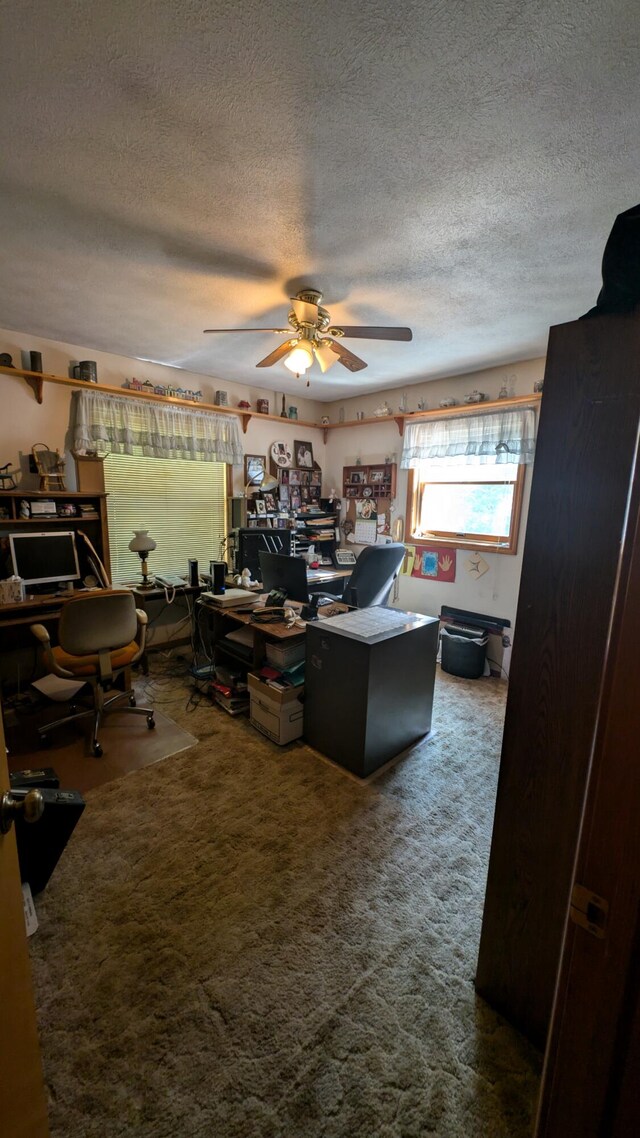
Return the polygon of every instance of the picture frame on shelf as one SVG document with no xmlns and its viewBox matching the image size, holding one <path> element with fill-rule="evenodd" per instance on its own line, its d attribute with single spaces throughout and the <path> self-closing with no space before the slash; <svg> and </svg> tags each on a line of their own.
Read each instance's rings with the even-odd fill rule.
<svg viewBox="0 0 640 1138">
<path fill-rule="evenodd" d="M 261 498 L 255 498 L 254 503 L 256 515 L 260 518 L 266 516 L 267 509 L 265 501 Z"/>
<path fill-rule="evenodd" d="M 354 487 L 348 486 L 346 489 L 346 497 L 348 498 L 357 499 L 360 495 L 360 491 L 358 487 Z"/>
<path fill-rule="evenodd" d="M 289 472 L 289 486 L 295 486 L 293 485 L 299 486 L 301 483 L 301 471 L 295 468 L 291 468 Z"/>
<path fill-rule="evenodd" d="M 280 477 L 280 486 L 289 486 L 289 469 L 281 469 L 279 473 Z"/>
<path fill-rule="evenodd" d="M 279 495 L 278 495 L 281 508 L 287 508 L 289 504 L 289 488 L 288 484 L 282 483 L 279 488 Z"/>
<path fill-rule="evenodd" d="M 349 475 L 349 482 L 352 484 L 361 485 L 366 482 L 366 472 L 359 470 L 352 470 Z"/>
<path fill-rule="evenodd" d="M 265 473 L 266 469 L 266 455 L 255 455 L 245 454 L 244 459 L 244 475 L 245 485 L 258 485 Z"/>
<path fill-rule="evenodd" d="M 310 496 L 309 486 L 302 486 L 300 490 L 301 502 L 305 503 L 309 502 Z"/>
<path fill-rule="evenodd" d="M 296 510 L 300 508 L 301 502 L 300 492 L 300 488 L 296 486 L 290 489 L 290 507 L 292 510 Z"/>
<path fill-rule="evenodd" d="M 382 483 L 384 480 L 385 471 L 382 469 L 371 469 L 369 472 L 369 481 L 372 483 Z"/>
<path fill-rule="evenodd" d="M 303 486 L 308 486 L 310 483 L 310 479 L 311 475 L 310 471 L 305 469 L 300 471 L 300 484 Z"/>
<path fill-rule="evenodd" d="M 294 461 L 297 467 L 312 470 L 314 465 L 312 443 L 305 440 L 294 440 Z"/>
<path fill-rule="evenodd" d="M 269 492 L 265 492 L 263 495 L 263 499 L 267 512 L 275 512 L 276 508 L 276 502 L 273 493 Z"/>
</svg>

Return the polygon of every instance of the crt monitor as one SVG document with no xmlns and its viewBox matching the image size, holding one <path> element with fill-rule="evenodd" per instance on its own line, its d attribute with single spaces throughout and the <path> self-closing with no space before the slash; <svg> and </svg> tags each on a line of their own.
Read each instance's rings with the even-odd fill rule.
<svg viewBox="0 0 640 1138">
<path fill-rule="evenodd" d="M 57 583 L 79 579 L 80 575 L 74 531 L 57 531 L 52 532 L 9 534 L 13 572 L 24 580 L 26 585 Z"/>
<path fill-rule="evenodd" d="M 269 593 L 275 589 L 284 591 L 288 599 L 298 601 L 304 604 L 309 602 L 309 591 L 307 581 L 307 568 L 306 563 L 302 558 L 260 551 L 259 558 L 263 590 Z"/>
</svg>

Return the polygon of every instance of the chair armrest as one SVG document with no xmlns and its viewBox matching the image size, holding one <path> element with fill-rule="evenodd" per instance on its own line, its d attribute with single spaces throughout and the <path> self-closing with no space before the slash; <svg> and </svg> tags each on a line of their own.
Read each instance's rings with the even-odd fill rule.
<svg viewBox="0 0 640 1138">
<path fill-rule="evenodd" d="M 146 627 L 148 623 L 148 616 L 146 612 L 140 609 L 136 608 L 136 613 L 138 628 L 137 630 L 136 641 L 138 645 L 138 650 L 131 660 L 130 664 L 136 663 L 141 657 L 145 651 L 146 637 Z"/>
<path fill-rule="evenodd" d="M 30 626 L 31 631 L 38 640 L 42 648 L 44 661 L 48 671 L 61 677 L 75 679 L 76 675 L 71 671 L 62 667 L 56 660 L 52 651 L 49 633 L 45 626 L 41 624 L 34 624 Z"/>
<path fill-rule="evenodd" d="M 30 629 L 35 636 L 39 640 L 43 647 L 50 647 L 50 639 L 48 631 L 44 625 L 40 624 L 30 624 Z"/>
</svg>

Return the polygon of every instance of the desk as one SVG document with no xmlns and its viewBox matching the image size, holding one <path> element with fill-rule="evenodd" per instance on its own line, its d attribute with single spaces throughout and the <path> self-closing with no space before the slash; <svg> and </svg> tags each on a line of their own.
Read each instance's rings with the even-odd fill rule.
<svg viewBox="0 0 640 1138">
<path fill-rule="evenodd" d="M 218 607 L 213 603 L 200 603 L 200 612 L 206 615 L 211 624 L 213 649 L 218 649 L 231 656 L 239 663 L 250 669 L 258 669 L 263 665 L 265 654 L 265 644 L 270 640 L 281 641 L 304 640 L 306 629 L 294 626 L 290 627 L 282 621 L 262 624 L 252 621 L 250 611 L 238 611 L 238 609 Z M 229 630 L 229 625 L 234 626 L 243 625 L 251 628 L 253 632 L 253 650 L 251 658 L 243 656 L 240 652 L 235 652 L 227 645 L 220 645 L 221 640 Z M 347 611 L 347 607 L 338 602 L 328 606 L 332 610 Z M 288 607 L 300 609 L 298 602 L 287 602 Z M 327 618 L 323 618 L 321 609 L 319 619 L 314 625 L 323 624 Z M 247 593 L 249 603 L 252 595 Z"/>
<path fill-rule="evenodd" d="M 137 585 L 133 586 L 125 586 L 132 592 L 137 607 L 148 613 L 147 606 L 148 602 L 166 602 L 167 592 L 164 586 L 153 586 L 145 588 Z M 173 591 L 176 597 L 196 597 L 208 587 L 204 585 L 191 586 L 185 582 L 182 586 L 176 586 L 174 591 L 168 586 L 169 596 Z M 144 675 L 148 675 L 148 651 L 153 650 L 153 645 L 149 644 L 139 661 L 140 667 Z M 170 647 L 180 643 L 187 643 L 191 640 L 189 636 L 182 640 L 178 639 L 170 641 Z M 193 619 L 193 614 L 190 606 L 191 619 Z M 166 648 L 168 644 L 164 643 L 161 647 Z"/>
<path fill-rule="evenodd" d="M 339 584 L 339 592 L 341 593 L 346 581 L 351 575 L 354 567 L 346 569 L 338 569 L 327 567 L 322 567 L 316 570 L 307 569 L 307 577 L 310 593 L 316 593 L 325 591 L 327 585 L 334 585 Z M 326 590 L 333 595 L 334 588 Z"/>
<path fill-rule="evenodd" d="M 71 600 L 87 595 L 89 590 L 81 589 L 66 592 L 62 594 L 50 594 L 39 596 L 30 596 L 23 601 L 6 604 L 0 604 L 0 630 L 12 626 L 27 625 L 34 623 L 46 623 L 58 620 L 62 611 L 63 606 Z M 94 590 L 99 593 L 104 590 Z"/>
</svg>

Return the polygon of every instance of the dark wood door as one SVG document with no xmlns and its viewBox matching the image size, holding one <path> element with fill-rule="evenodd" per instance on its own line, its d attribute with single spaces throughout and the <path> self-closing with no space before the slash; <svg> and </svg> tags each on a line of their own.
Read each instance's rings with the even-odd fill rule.
<svg viewBox="0 0 640 1138">
<path fill-rule="evenodd" d="M 603 899 L 590 914 L 596 920 L 591 930 L 575 920 L 575 909 L 567 921 L 540 1103 L 537 1138 L 562 1138 L 574 1134 L 584 1138 L 625 1138 L 640 1133 L 640 879 L 640 697 L 640 493 L 637 486 L 630 504 L 628 533 L 618 583 L 590 779 L 576 863 L 575 882 Z"/>
<path fill-rule="evenodd" d="M 633 481 L 640 408 L 640 320 L 634 317 L 604 317 L 551 328 L 524 554 L 494 826 L 476 983 L 478 991 L 542 1048 L 549 1023 L 599 705 L 630 487 Z"/>
</svg>

